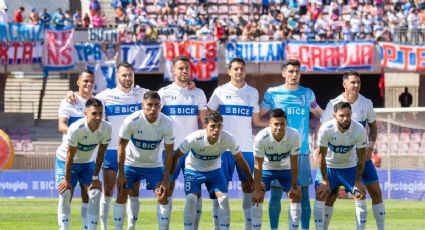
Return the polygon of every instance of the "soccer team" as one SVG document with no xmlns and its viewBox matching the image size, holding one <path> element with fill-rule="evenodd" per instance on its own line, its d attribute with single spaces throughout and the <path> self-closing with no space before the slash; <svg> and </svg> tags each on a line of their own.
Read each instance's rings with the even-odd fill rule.
<svg viewBox="0 0 425 230">
<path fill-rule="evenodd" d="M 245 229 L 262 229 L 262 205 L 266 191 L 270 191 L 269 213 L 271 229 L 278 229 L 283 190 L 289 199 L 288 220 L 290 229 L 309 229 L 311 212 L 308 188 L 312 183 L 308 137 L 310 112 L 319 118 L 322 123 L 318 132 L 318 147 L 312 156 L 319 168 L 315 179 L 316 197 L 314 208 L 314 221 L 317 229 L 328 229 L 339 187 L 342 186 L 355 197 L 357 229 L 365 229 L 367 216 L 366 188 L 372 199 L 372 208 L 378 230 L 384 229 L 385 211 L 376 170 L 370 160 L 377 134 L 375 115 L 371 101 L 359 94 L 361 83 L 359 74 L 354 71 L 346 72 L 343 77 L 344 92 L 328 103 L 324 112 L 317 103 L 313 91 L 300 85 L 300 62 L 294 59 L 287 60 L 282 66 L 283 85 L 267 89 L 260 106 L 258 91 L 245 82 L 245 62 L 238 58 L 232 59 L 227 68 L 230 81 L 216 89 L 208 102 L 203 91 L 192 84 L 190 78 L 190 58 L 179 56 L 173 60 L 172 72 L 176 81 L 156 92 L 134 86 L 134 73 L 131 65 L 124 62 L 117 65 L 117 87 L 93 95 L 95 73 L 85 70 L 80 73 L 77 83 L 80 91 L 68 93 L 59 108 L 59 129 L 63 134 L 63 142 L 56 154 L 56 180 L 59 193 L 58 218 L 59 229 L 69 229 L 70 215 L 70 201 L 77 182 L 81 187 L 83 204 L 81 209 L 82 229 L 96 229 L 99 217 L 101 229 L 107 229 L 108 217 L 115 186 L 118 190 L 113 212 L 115 229 L 123 229 L 126 211 L 128 216 L 128 229 L 135 229 L 140 210 L 139 195 L 141 180 L 146 180 L 146 189 L 153 191 L 157 199 L 157 213 L 158 229 L 169 229 L 175 179 L 183 172 L 186 197 L 183 229 L 203 229 L 199 224 L 202 208 L 201 185 L 205 184 L 212 202 L 214 229 L 230 229 L 230 212 L 228 192 L 228 185 L 236 168 L 242 186 Z M 252 125 L 264 128 L 253 138 Z M 103 168 L 103 189 L 98 175 Z M 365 129 L 366 123 L 369 128 L 368 136 Z M 198 130 L 199 122 L 203 128 Z"/>
</svg>

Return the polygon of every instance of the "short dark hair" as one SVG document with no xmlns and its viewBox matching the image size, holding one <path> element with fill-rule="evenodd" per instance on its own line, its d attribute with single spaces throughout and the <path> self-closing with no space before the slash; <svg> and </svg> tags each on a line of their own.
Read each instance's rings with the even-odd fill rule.
<svg viewBox="0 0 425 230">
<path fill-rule="evenodd" d="M 245 61 L 241 58 L 235 57 L 237 58 L 233 58 L 230 62 L 228 66 L 228 69 L 231 69 L 232 64 L 235 63 L 241 63 L 245 66 L 246 65 Z"/>
<path fill-rule="evenodd" d="M 145 93 L 143 97 L 144 100 L 151 99 L 159 99 L 160 101 L 160 95 L 155 91 L 149 91 Z"/>
<path fill-rule="evenodd" d="M 353 76 L 360 77 L 360 75 L 357 71 L 353 70 L 349 70 L 349 71 L 344 72 L 343 76 L 343 80 L 347 79 L 350 77 L 348 76 Z"/>
<path fill-rule="evenodd" d="M 338 102 L 338 103 L 334 105 L 334 112 L 338 112 L 336 111 L 344 109 L 346 108 L 349 108 L 351 112 L 351 107 L 350 103 L 346 102 Z"/>
<path fill-rule="evenodd" d="M 299 69 L 301 66 L 301 65 L 300 61 L 294 58 L 289 58 L 291 59 L 287 59 L 282 65 L 281 69 L 284 70 L 288 67 L 287 66 L 291 65 L 293 66 L 297 66 Z"/>
<path fill-rule="evenodd" d="M 178 61 L 189 62 L 190 64 L 190 60 L 187 56 L 183 55 L 178 55 L 180 56 L 176 56 L 172 61 L 172 65 L 174 66 Z"/>
<path fill-rule="evenodd" d="M 79 78 L 83 73 L 86 73 L 90 75 L 95 75 L 95 73 L 91 70 L 86 69 L 82 70 L 79 74 Z"/>
<path fill-rule="evenodd" d="M 102 103 L 99 99 L 95 98 L 91 98 L 88 100 L 87 101 L 85 105 L 85 108 L 87 108 L 91 106 L 98 107 L 102 107 L 103 109 L 103 105 Z"/>
<path fill-rule="evenodd" d="M 118 63 L 116 67 L 117 71 L 120 67 L 131 68 L 129 69 L 134 70 L 133 66 L 129 63 L 125 61 L 120 62 L 119 65 Z"/>
<path fill-rule="evenodd" d="M 273 109 L 270 114 L 270 117 L 273 118 L 283 117 L 286 121 L 287 120 L 287 116 L 285 111 L 279 108 L 275 109 Z"/>
<path fill-rule="evenodd" d="M 18 8 L 22 11 L 25 11 L 25 8 L 22 6 Z"/>
<path fill-rule="evenodd" d="M 205 117 L 204 119 L 204 123 L 207 124 L 210 122 L 222 122 L 223 120 L 223 118 L 221 114 L 217 111 L 209 111 Z"/>
</svg>

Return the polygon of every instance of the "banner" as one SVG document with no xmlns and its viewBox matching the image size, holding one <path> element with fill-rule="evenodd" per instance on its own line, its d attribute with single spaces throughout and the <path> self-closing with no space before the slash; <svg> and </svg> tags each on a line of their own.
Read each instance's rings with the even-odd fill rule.
<svg viewBox="0 0 425 230">
<path fill-rule="evenodd" d="M 258 62 L 256 63 L 264 62 L 282 62 L 284 59 L 285 43 L 278 41 L 270 42 L 247 42 L 227 43 L 226 48 L 226 63 L 229 63 L 232 59 L 237 57 L 242 59 L 246 62 Z"/>
<path fill-rule="evenodd" d="M 55 181 L 54 170 L 48 171 L 20 171 L 8 170 L 0 172 L 0 197 L 57 197 L 57 190 L 55 186 Z M 387 170 L 381 170 L 377 169 L 378 174 L 382 191 L 382 195 L 384 199 L 417 200 L 425 200 L 425 170 L 390 170 L 390 180 L 388 180 L 388 174 Z M 242 199 L 243 194 L 240 180 L 235 172 L 232 179 L 229 183 L 229 197 Z M 183 174 L 180 174 L 176 181 L 173 196 L 175 198 L 185 198 Z M 141 189 L 140 196 L 144 198 L 154 198 L 152 191 L 147 191 L 144 179 L 141 183 Z M 309 186 L 310 197 L 315 197 L 314 186 Z M 203 184 L 202 197 L 209 197 Z M 75 198 L 79 196 L 79 188 L 76 188 Z M 312 170 L 313 179 L 316 174 L 316 170 Z M 265 197 L 269 197 L 269 191 Z M 103 178 L 101 174 L 98 178 Z"/>
<path fill-rule="evenodd" d="M 115 88 L 116 86 L 116 64 L 114 60 L 110 61 L 102 62 L 100 62 L 94 65 L 87 65 L 86 69 L 93 71 L 95 74 L 95 82 L 94 93 L 98 93 L 106 89 L 107 88 Z"/>
<path fill-rule="evenodd" d="M 351 69 L 360 70 L 372 70 L 373 66 L 373 62 L 374 46 L 373 42 L 368 41 L 344 42 L 322 42 L 318 43 L 310 42 L 305 42 L 289 41 L 286 47 L 286 54 L 287 58 L 297 58 L 301 63 L 301 71 L 318 71 L 331 72 Z"/>
<path fill-rule="evenodd" d="M 100 43 L 80 43 L 74 45 L 74 59 L 76 63 L 99 62 L 103 60 L 104 59 L 104 55 L 102 51 L 102 47 Z"/>
<path fill-rule="evenodd" d="M 34 64 L 41 63 L 42 57 L 42 46 L 40 42 L 13 42 L 9 43 L 0 43 L 0 64 L 4 65 L 9 64 L 7 65 L 20 64 Z"/>
<path fill-rule="evenodd" d="M 28 41 L 36 42 L 40 42 L 44 40 L 43 35 L 44 35 L 43 30 L 43 26 L 41 25 L 34 25 L 23 23 L 17 23 L 19 24 L 11 23 L 0 23 L 0 42 L 30 42 Z"/>
<path fill-rule="evenodd" d="M 45 31 L 45 36 L 44 47 L 45 53 L 43 56 L 43 63 L 45 70 L 49 71 L 50 70 L 54 71 L 65 70 L 69 69 L 74 67 L 74 61 L 73 52 L 74 46 L 73 41 L 74 27 L 66 27 L 60 28 L 48 27 Z"/>
<path fill-rule="evenodd" d="M 172 60 L 176 57 L 180 55 L 186 55 L 190 60 L 191 80 L 206 81 L 216 80 L 218 77 L 217 56 L 218 52 L 218 45 L 216 41 L 211 41 L 207 42 L 203 41 L 198 41 L 190 40 L 192 41 L 174 42 L 163 42 L 163 53 L 165 61 L 164 74 L 164 80 L 171 81 L 175 80 L 172 74 Z"/>
<path fill-rule="evenodd" d="M 400 70 L 409 71 L 425 71 L 425 47 L 423 46 L 406 45 L 391 43 L 379 43 L 381 63 L 382 67 L 386 67 Z"/>
<path fill-rule="evenodd" d="M 121 61 L 125 61 L 131 64 L 136 72 L 148 72 L 159 71 L 160 43 L 151 43 L 145 44 L 131 43 L 126 44 L 121 44 Z"/>
<path fill-rule="evenodd" d="M 124 27 L 120 26 L 117 28 L 89 28 L 88 31 L 88 41 L 93 42 L 103 42 L 122 43 L 126 43 L 133 42 L 133 34 L 128 31 L 127 27 Z"/>
</svg>

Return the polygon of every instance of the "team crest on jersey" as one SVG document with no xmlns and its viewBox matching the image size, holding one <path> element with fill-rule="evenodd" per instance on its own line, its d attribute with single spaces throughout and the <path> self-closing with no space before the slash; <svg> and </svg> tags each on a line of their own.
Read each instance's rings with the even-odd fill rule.
<svg viewBox="0 0 425 230">
<path fill-rule="evenodd" d="M 337 139 L 337 138 L 333 136 L 334 137 L 331 137 L 332 142 L 333 141 L 336 141 Z"/>
<path fill-rule="evenodd" d="M 273 150 L 275 148 L 272 146 L 268 146 L 268 150 Z"/>
<path fill-rule="evenodd" d="M 200 137 L 196 137 L 197 142 L 198 141 L 203 140 L 203 136 L 198 136 Z"/>
<path fill-rule="evenodd" d="M 119 100 L 119 96 L 114 96 L 115 101 L 116 100 Z"/>
<path fill-rule="evenodd" d="M 142 134 L 144 132 L 142 130 L 138 130 L 137 133 L 138 134 Z"/>
</svg>

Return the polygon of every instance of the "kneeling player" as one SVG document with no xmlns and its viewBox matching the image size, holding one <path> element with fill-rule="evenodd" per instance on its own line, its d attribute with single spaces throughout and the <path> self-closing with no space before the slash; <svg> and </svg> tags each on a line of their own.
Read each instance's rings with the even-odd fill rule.
<svg viewBox="0 0 425 230">
<path fill-rule="evenodd" d="M 150 91 L 143 95 L 143 110 L 135 112 L 127 117 L 121 127 L 119 135 L 118 156 L 118 164 L 119 168 L 117 181 L 118 187 L 118 193 L 116 203 L 114 207 L 114 221 L 115 229 L 122 229 L 125 215 L 127 198 L 129 197 L 129 225 L 128 229 L 134 229 L 140 209 L 139 196 L 140 181 L 146 179 L 146 188 L 149 190 L 155 190 L 155 194 L 158 199 L 157 211 L 158 225 L 158 229 L 168 229 L 170 213 L 169 204 L 167 200 L 167 196 L 169 191 L 169 179 L 174 139 L 172 123 L 170 119 L 160 112 L 160 97 L 158 93 Z M 164 166 L 160 149 L 160 144 L 163 139 L 164 141 L 166 157 Z"/>
<path fill-rule="evenodd" d="M 261 229 L 262 217 L 262 204 L 264 200 L 265 192 L 262 183 L 264 183 L 265 191 L 270 191 L 271 185 L 271 181 L 278 180 L 287 194 L 290 202 L 290 207 L 288 211 L 289 225 L 289 229 L 298 229 L 300 213 L 300 201 L 301 191 L 298 185 L 298 156 L 300 149 L 300 136 L 296 130 L 287 126 L 286 113 L 281 109 L 273 109 L 270 115 L 270 126 L 265 128 L 258 133 L 255 139 L 254 144 L 255 167 L 254 178 L 255 183 L 251 209 L 252 215 L 252 229 Z"/>
<path fill-rule="evenodd" d="M 201 193 L 201 186 L 204 182 L 212 199 L 217 198 L 219 205 L 219 211 L 218 218 L 221 229 L 230 229 L 230 210 L 229 206 L 227 181 L 221 169 L 221 156 L 228 148 L 238 164 L 248 179 L 249 186 L 253 187 L 253 180 L 250 169 L 242 156 L 242 154 L 232 135 L 225 131 L 222 131 L 223 125 L 222 126 L 223 119 L 219 112 L 213 111 L 208 113 L 205 118 L 204 129 L 193 132 L 182 142 L 175 154 L 173 161 L 173 167 L 177 163 L 179 159 L 184 153 L 189 152 L 186 158 L 184 172 L 185 182 L 186 202 L 184 212 L 184 229 L 194 229 L 194 223 L 196 215 L 196 203 Z"/>
<path fill-rule="evenodd" d="M 75 187 L 78 180 L 89 193 L 88 214 L 89 229 L 96 229 L 99 213 L 99 203 L 101 195 L 101 183 L 98 179 L 98 175 L 103 161 L 105 152 L 111 138 L 112 127 L 108 122 L 102 121 L 103 113 L 103 105 L 98 99 L 92 98 L 87 101 L 85 106 L 84 117 L 73 123 L 68 129 L 67 134 L 67 138 L 58 149 L 56 161 L 56 180 L 59 193 L 58 214 L 59 229 L 69 229 L 69 222 L 71 209 L 70 202 Z M 96 159 L 96 164 L 91 160 L 97 146 L 99 147 Z"/>
<path fill-rule="evenodd" d="M 357 229 L 364 229 L 366 224 L 367 216 L 367 212 L 365 198 L 365 188 L 361 181 L 365 163 L 366 132 L 361 124 L 351 119 L 351 107 L 349 103 L 345 102 L 339 102 L 334 107 L 333 119 L 323 123 L 319 130 L 318 137 L 318 143 L 320 147 L 317 162 L 320 167 L 320 173 L 317 174 L 315 183 L 316 191 L 316 199 L 314 209 L 314 217 L 316 229 L 320 230 L 325 229 L 324 223 L 325 213 L 325 202 L 332 202 L 332 196 L 336 195 L 340 186 L 344 186 L 348 192 L 352 192 L 355 199 L 356 207 Z M 358 160 L 352 156 L 355 150 L 357 154 Z"/>
</svg>

